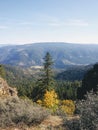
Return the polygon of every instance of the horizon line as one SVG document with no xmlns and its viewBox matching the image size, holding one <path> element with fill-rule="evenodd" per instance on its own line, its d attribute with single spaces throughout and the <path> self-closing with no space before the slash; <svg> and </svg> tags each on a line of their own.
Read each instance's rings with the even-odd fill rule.
<svg viewBox="0 0 98 130">
<path fill-rule="evenodd" d="M 34 42 L 24 43 L 26 42 L 22 43 L 0 43 L 0 45 L 23 45 L 36 44 L 40 44 L 45 43 L 43 44 L 52 43 L 54 44 L 57 43 L 70 44 L 77 44 L 88 45 L 86 44 L 91 45 L 93 44 L 94 45 L 98 44 L 98 43 L 90 43 L 86 42 L 88 43 L 82 42 L 64 42 L 60 41 L 62 42 L 58 41 L 59 42 L 53 41 L 54 42 L 50 41 L 52 42 L 45 41 L 43 42 Z"/>
</svg>

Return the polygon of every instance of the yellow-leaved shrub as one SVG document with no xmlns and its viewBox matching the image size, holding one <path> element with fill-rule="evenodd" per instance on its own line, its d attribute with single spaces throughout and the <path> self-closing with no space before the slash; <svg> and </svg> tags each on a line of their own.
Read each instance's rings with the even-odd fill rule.
<svg viewBox="0 0 98 130">
<path fill-rule="evenodd" d="M 62 111 L 68 115 L 73 115 L 75 110 L 75 105 L 73 101 L 71 100 L 58 100 L 58 98 L 57 93 L 53 90 L 49 91 L 47 90 L 45 94 L 44 93 L 44 97 L 43 100 L 38 100 L 37 102 L 38 104 L 50 109 L 51 110 L 53 111 L 51 112 L 56 112 L 57 109 L 58 111 L 58 109 Z"/>
<path fill-rule="evenodd" d="M 49 91 L 45 91 L 47 92 L 45 93 L 43 101 L 44 105 L 45 106 L 49 108 L 51 108 L 55 106 L 56 105 L 58 105 L 58 101 L 56 92 L 53 90 Z"/>
<path fill-rule="evenodd" d="M 38 100 L 37 103 L 45 107 L 51 109 L 54 113 L 58 107 L 59 102 L 58 97 L 55 91 L 53 90 L 49 91 L 47 90 L 45 94 L 44 93 L 44 97 L 43 100 Z"/>
<path fill-rule="evenodd" d="M 64 100 L 62 101 L 61 102 L 61 107 L 62 111 L 63 111 L 68 115 L 73 115 L 75 110 L 75 105 L 73 101 L 71 100 Z"/>
</svg>

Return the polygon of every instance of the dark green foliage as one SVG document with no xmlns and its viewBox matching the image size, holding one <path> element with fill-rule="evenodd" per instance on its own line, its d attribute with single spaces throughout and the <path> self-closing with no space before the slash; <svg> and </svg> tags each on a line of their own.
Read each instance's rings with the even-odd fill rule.
<svg viewBox="0 0 98 130">
<path fill-rule="evenodd" d="M 6 72 L 6 76 L 5 77 L 9 85 L 13 87 L 16 87 L 18 91 L 18 96 L 26 96 L 30 98 L 31 98 L 31 94 L 34 86 L 35 86 L 35 79 L 33 75 L 34 74 L 29 73 L 27 69 L 26 68 L 24 69 L 21 68 L 8 65 L 4 65 L 5 70 Z"/>
<path fill-rule="evenodd" d="M 43 84 L 46 88 L 48 90 L 53 89 L 54 85 L 53 75 L 52 68 L 53 63 L 51 55 L 50 56 L 49 52 L 47 52 L 45 57 L 44 60 L 44 72 L 42 76 L 42 80 Z"/>
<path fill-rule="evenodd" d="M 95 92 L 98 90 L 98 64 L 95 64 L 93 68 L 88 71 L 85 75 L 82 82 L 82 87 L 78 89 L 78 98 L 80 99 L 84 98 L 84 95 L 88 92 L 92 90 Z"/>
<path fill-rule="evenodd" d="M 81 81 L 83 78 L 86 72 L 91 68 L 93 67 L 89 65 L 90 66 L 75 66 L 68 69 L 62 72 L 57 74 L 56 78 L 57 80 L 70 81 L 75 81 L 76 80 Z"/>
<path fill-rule="evenodd" d="M 72 82 L 68 81 L 64 82 L 65 81 L 58 81 L 56 84 L 56 92 L 57 92 L 60 99 L 69 99 L 76 100 L 77 98 L 77 90 L 80 86 L 81 88 L 81 81 L 76 81 Z"/>
<path fill-rule="evenodd" d="M 18 91 L 18 95 L 21 96 L 25 96 L 29 98 L 31 98 L 35 101 L 39 99 L 41 99 L 43 98 L 43 94 L 46 92 L 46 88 L 49 89 L 50 89 L 54 88 L 58 94 L 60 99 L 71 99 L 75 100 L 77 97 L 77 88 L 81 86 L 81 82 L 76 81 L 72 82 L 68 81 L 67 82 L 63 81 L 57 81 L 55 80 L 54 82 L 53 76 L 52 65 L 49 69 L 49 72 L 52 73 L 48 75 L 52 77 L 49 77 L 49 86 L 47 85 L 46 74 L 44 70 L 44 69 L 39 72 L 41 73 L 35 74 L 36 70 L 31 70 L 30 68 L 30 72 L 32 73 L 29 73 L 27 68 L 22 68 L 16 67 L 5 65 L 4 66 L 4 67 L 6 71 L 6 78 L 9 85 L 13 87 L 16 87 Z M 39 75 L 39 79 L 38 77 Z"/>
<path fill-rule="evenodd" d="M 45 92 L 46 92 L 46 88 L 43 86 L 44 85 L 39 82 L 41 81 L 37 81 L 35 86 L 34 87 L 32 91 L 31 98 L 34 100 L 32 101 L 37 101 L 38 99 L 42 99 Z"/>
<path fill-rule="evenodd" d="M 63 81 L 57 81 L 53 79 L 54 77 L 52 66 L 53 61 L 52 60 L 51 56 L 48 57 L 50 57 L 50 61 L 48 71 L 47 68 L 47 64 L 43 64 L 45 65 L 43 69 L 37 74 L 36 71 L 37 70 L 31 70 L 30 68 L 28 72 L 28 68 L 24 68 L 16 67 L 8 65 L 4 65 L 4 68 L 6 72 L 6 77 L 5 77 L 9 85 L 13 87 L 16 87 L 18 91 L 18 96 L 22 96 L 27 97 L 36 101 L 43 98 L 43 95 L 46 91 L 46 89 L 49 90 L 54 88 L 58 94 L 60 99 L 71 99 L 75 100 L 77 97 L 77 88 L 81 86 L 81 82 L 76 81 L 72 82 L 68 81 L 67 82 Z M 47 74 L 48 72 L 48 76 L 47 78 Z M 51 66 L 50 64 L 51 62 Z"/>
</svg>

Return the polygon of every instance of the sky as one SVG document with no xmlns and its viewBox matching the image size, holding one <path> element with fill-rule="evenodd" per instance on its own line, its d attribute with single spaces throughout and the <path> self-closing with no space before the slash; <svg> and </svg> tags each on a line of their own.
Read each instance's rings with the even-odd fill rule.
<svg viewBox="0 0 98 130">
<path fill-rule="evenodd" d="M 0 44 L 23 44 L 39 42 L 60 42 L 79 43 L 98 43 L 98 0 L 0 0 Z"/>
</svg>

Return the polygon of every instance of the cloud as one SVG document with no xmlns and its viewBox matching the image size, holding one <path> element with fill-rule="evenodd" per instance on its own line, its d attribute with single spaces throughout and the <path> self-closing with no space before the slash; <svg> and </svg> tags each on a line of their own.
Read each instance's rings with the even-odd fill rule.
<svg viewBox="0 0 98 130">
<path fill-rule="evenodd" d="M 32 22 L 22 22 L 19 24 L 24 25 L 32 25 L 34 23 Z"/>
<path fill-rule="evenodd" d="M 63 20 L 65 19 L 61 20 L 63 19 L 59 17 L 60 18 L 53 16 L 46 15 L 44 14 L 40 14 L 39 17 L 40 20 L 47 24 L 51 26 L 53 26 L 57 27 L 58 25 L 58 27 L 63 26 L 87 26 L 90 24 L 88 22 L 83 19 L 67 19 Z"/>
<path fill-rule="evenodd" d="M 44 14 L 39 14 L 37 18 L 38 18 L 38 21 L 47 22 L 56 22 L 60 20 L 57 18 L 57 17 Z"/>
<path fill-rule="evenodd" d="M 89 25 L 88 22 L 87 22 L 83 20 L 77 19 L 70 19 L 72 20 L 68 20 L 67 23 L 65 21 L 65 25 L 74 26 L 88 26 Z"/>
<path fill-rule="evenodd" d="M 83 21 L 85 20 L 74 19 L 72 20 L 63 21 L 51 22 L 48 24 L 51 26 L 59 27 L 64 26 L 83 26 L 81 27 L 85 26 L 88 26 L 89 25 L 88 22 Z"/>
<path fill-rule="evenodd" d="M 0 30 L 3 29 L 7 29 L 9 27 L 7 26 L 0 25 Z"/>
<path fill-rule="evenodd" d="M 46 15 L 48 14 L 43 14 L 39 13 L 39 14 L 34 15 L 31 17 L 32 18 L 26 21 L 22 21 L 18 24 L 25 26 L 41 26 L 45 25 L 43 26 L 58 27 L 63 27 L 70 26 L 75 27 L 73 26 L 77 27 L 77 26 L 81 27 L 85 27 L 89 25 L 90 24 L 86 21 L 82 19 L 65 19 L 61 20 L 63 19 L 59 17 L 59 18 L 54 16 Z"/>
<path fill-rule="evenodd" d="M 64 27 L 68 26 L 77 27 L 85 27 L 89 26 L 89 23 L 83 20 L 76 19 L 75 21 L 75 19 L 71 20 L 62 21 L 58 20 L 54 19 L 56 20 L 52 19 L 51 20 L 47 19 L 43 20 L 45 19 L 42 20 L 44 21 L 35 21 L 37 22 L 32 21 L 28 22 L 24 22 L 20 23 L 21 25 L 28 26 L 36 26 L 34 25 L 38 26 L 43 25 L 41 26 L 45 25 L 44 26 L 59 27 Z"/>
<path fill-rule="evenodd" d="M 63 25 L 60 23 L 56 23 L 52 22 L 54 23 L 48 23 L 49 26 L 59 27 Z"/>
</svg>

